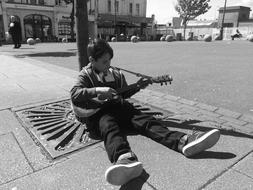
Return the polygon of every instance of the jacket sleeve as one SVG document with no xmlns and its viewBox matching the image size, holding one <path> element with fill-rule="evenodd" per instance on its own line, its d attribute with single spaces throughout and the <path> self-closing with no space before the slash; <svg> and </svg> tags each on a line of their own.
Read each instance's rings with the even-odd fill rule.
<svg viewBox="0 0 253 190">
<path fill-rule="evenodd" d="M 136 88 L 129 90 L 125 92 L 122 94 L 122 98 L 125 99 L 129 98 L 135 94 L 140 91 L 140 88 Z M 123 74 L 122 73 L 123 87 L 123 88 L 128 86 L 128 85 L 125 78 Z"/>
<path fill-rule="evenodd" d="M 13 35 L 13 25 L 12 27 L 10 23 L 8 31 L 10 35 Z"/>
<path fill-rule="evenodd" d="M 89 78 L 85 73 L 84 71 L 81 71 L 77 79 L 77 80 L 72 88 L 70 92 L 71 96 L 71 99 L 74 104 L 78 104 L 78 103 L 86 101 L 96 97 L 97 96 L 96 93 L 95 87 L 93 87 L 91 82 Z"/>
</svg>

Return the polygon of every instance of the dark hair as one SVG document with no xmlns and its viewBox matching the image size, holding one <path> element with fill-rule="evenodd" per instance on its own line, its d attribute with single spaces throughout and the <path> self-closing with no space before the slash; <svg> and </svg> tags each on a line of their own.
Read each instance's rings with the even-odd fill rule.
<svg viewBox="0 0 253 190">
<path fill-rule="evenodd" d="M 113 50 L 110 45 L 106 41 L 101 39 L 98 39 L 88 45 L 87 50 L 88 57 L 90 57 L 90 56 L 94 59 L 96 60 L 104 55 L 104 54 L 109 53 L 111 57 L 112 60 L 113 56 Z"/>
</svg>

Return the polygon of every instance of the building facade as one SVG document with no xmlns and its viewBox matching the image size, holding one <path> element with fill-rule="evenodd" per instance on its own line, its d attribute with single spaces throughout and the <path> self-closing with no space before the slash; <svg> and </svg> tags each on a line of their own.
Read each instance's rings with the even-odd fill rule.
<svg viewBox="0 0 253 190">
<path fill-rule="evenodd" d="M 70 14 L 72 10 L 72 4 L 67 4 L 62 0 L 2 0 L 0 6 L 0 38 L 4 39 L 10 23 L 10 16 L 13 15 L 20 22 L 22 30 L 22 39 L 24 40 L 28 38 L 39 38 L 43 41 L 54 41 L 60 39 L 64 37 L 70 38 L 70 33 L 71 29 L 70 24 L 71 20 L 70 18 Z M 88 15 L 89 25 L 89 31 L 92 37 L 95 36 L 96 29 L 95 20 L 95 14 L 90 11 Z M 89 11 L 92 5 L 94 7 L 95 0 L 87 4 Z"/>
<path fill-rule="evenodd" d="M 28 38 L 39 38 L 43 41 L 53 41 L 65 38 L 70 38 L 71 30 L 71 19 L 70 15 L 72 10 L 72 4 L 67 4 L 62 0 L 0 0 L 0 39 L 5 39 L 5 34 L 8 30 L 11 15 L 14 15 L 21 24 L 22 32 L 22 39 L 25 40 Z M 152 29 L 154 18 L 146 18 L 147 0 L 89 0 L 87 3 L 89 26 L 89 34 L 91 38 L 95 38 L 99 37 L 107 39 L 113 36 L 119 37 L 123 35 L 124 36 L 138 35 L 147 38 L 148 35 L 152 35 Z"/>
<path fill-rule="evenodd" d="M 97 0 L 98 6 L 97 13 L 98 11 L 97 24 L 98 30 L 98 34 L 100 38 L 109 39 L 114 36 L 119 38 L 124 37 L 135 35 L 145 39 L 149 39 L 152 35 L 152 31 L 154 24 L 154 17 L 147 18 L 146 15 L 147 4 L 147 0 Z"/>
<path fill-rule="evenodd" d="M 250 7 L 238 6 L 231 6 L 225 8 L 225 13 L 223 27 L 239 27 L 240 23 L 244 22 L 248 22 L 250 19 L 250 11 L 251 11 Z M 221 27 L 224 13 L 224 7 L 223 7 L 219 9 L 218 24 L 219 27 Z"/>
</svg>

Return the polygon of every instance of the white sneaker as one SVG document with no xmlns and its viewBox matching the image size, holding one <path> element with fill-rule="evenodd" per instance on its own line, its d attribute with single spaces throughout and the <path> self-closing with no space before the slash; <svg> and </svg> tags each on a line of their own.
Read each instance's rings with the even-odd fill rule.
<svg viewBox="0 0 253 190">
<path fill-rule="evenodd" d="M 220 135 L 220 131 L 216 129 L 214 129 L 205 133 L 197 132 L 193 134 L 188 136 L 187 143 L 182 149 L 182 153 L 187 157 L 190 157 L 195 155 L 213 146 L 218 142 Z"/>
<path fill-rule="evenodd" d="M 137 177 L 140 176 L 143 170 L 143 167 L 141 162 L 138 162 L 137 157 L 132 153 L 128 153 L 121 155 L 118 160 L 115 164 L 107 169 L 105 173 L 105 177 L 108 183 L 119 186 L 124 184 Z"/>
</svg>

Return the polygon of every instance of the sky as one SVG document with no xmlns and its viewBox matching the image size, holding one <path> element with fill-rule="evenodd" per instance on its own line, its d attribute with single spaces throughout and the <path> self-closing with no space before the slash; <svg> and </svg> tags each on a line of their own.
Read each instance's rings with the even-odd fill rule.
<svg viewBox="0 0 253 190">
<path fill-rule="evenodd" d="M 155 16 L 155 20 L 160 24 L 164 24 L 172 21 L 172 17 L 178 17 L 178 13 L 175 11 L 174 6 L 176 4 L 177 0 L 147 0 L 147 12 L 146 16 L 150 18 L 153 13 Z M 224 6 L 224 4 L 225 0 L 211 0 L 209 4 L 211 8 L 208 12 L 203 15 L 200 16 L 196 19 L 203 19 L 212 20 L 218 17 L 218 10 L 219 8 Z M 253 0 L 227 0 L 227 6 L 239 6 L 237 5 L 251 7 L 252 11 L 253 9 Z M 253 10 L 251 13 L 252 14 Z"/>
</svg>

